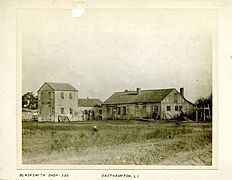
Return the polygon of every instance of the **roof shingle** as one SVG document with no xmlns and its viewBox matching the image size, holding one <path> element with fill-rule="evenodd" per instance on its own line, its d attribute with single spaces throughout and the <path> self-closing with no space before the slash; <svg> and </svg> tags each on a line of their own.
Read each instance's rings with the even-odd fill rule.
<svg viewBox="0 0 232 180">
<path fill-rule="evenodd" d="M 137 94 L 136 91 L 122 92 L 116 92 L 103 103 L 106 104 L 116 104 L 135 103 L 139 103 L 160 102 L 175 88 L 170 88 L 172 89 L 166 89 L 148 90 L 141 90 L 140 94 Z"/>
<path fill-rule="evenodd" d="M 78 99 L 78 106 L 81 107 L 92 107 L 101 106 L 101 105 L 103 102 L 101 100 L 97 99 Z"/>
<path fill-rule="evenodd" d="M 53 90 L 58 91 L 78 91 L 78 90 L 69 84 L 67 83 L 58 83 L 50 82 L 46 82 L 46 84 L 48 84 Z"/>
</svg>

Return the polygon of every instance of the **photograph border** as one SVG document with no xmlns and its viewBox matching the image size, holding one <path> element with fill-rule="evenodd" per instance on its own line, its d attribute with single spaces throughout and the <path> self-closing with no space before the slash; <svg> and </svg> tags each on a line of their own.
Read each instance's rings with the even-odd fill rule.
<svg viewBox="0 0 232 180">
<path fill-rule="evenodd" d="M 33 9 L 63 10 L 68 8 L 59 8 L 54 9 L 46 8 L 17 8 L 17 24 L 16 29 L 17 37 L 16 35 L 17 52 L 16 79 L 17 83 L 16 87 L 17 87 L 17 120 L 16 127 L 17 155 L 17 169 L 20 170 L 30 169 L 31 170 L 78 170 L 114 170 L 162 170 L 201 170 L 205 169 L 210 170 L 210 169 L 214 170 L 218 169 L 218 57 L 218 36 L 217 38 L 218 30 L 218 8 L 170 8 L 167 10 L 214 10 L 216 14 L 215 24 L 216 28 L 213 35 L 212 50 L 213 54 L 212 65 L 212 83 L 213 105 L 213 111 L 212 134 L 212 166 L 194 166 L 196 165 L 189 166 L 185 166 L 161 165 L 43 165 L 45 164 L 39 165 L 26 165 L 22 164 L 22 110 L 22 102 L 21 98 L 22 94 L 22 54 L 21 49 L 22 45 L 21 36 L 21 19 L 20 15 L 21 11 Z M 87 8 L 93 10 L 123 10 L 131 10 L 140 9 L 147 10 L 145 9 L 159 10 L 168 9 L 166 8 Z"/>
</svg>

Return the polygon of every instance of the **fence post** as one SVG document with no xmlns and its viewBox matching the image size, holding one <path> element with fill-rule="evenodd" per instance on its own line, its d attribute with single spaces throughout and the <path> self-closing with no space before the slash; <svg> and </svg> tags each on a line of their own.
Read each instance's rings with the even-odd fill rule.
<svg viewBox="0 0 232 180">
<path fill-rule="evenodd" d="M 196 109 L 196 123 L 198 120 L 198 109 Z"/>
<path fill-rule="evenodd" d="M 211 117 L 210 107 L 208 103 L 208 105 L 209 117 Z"/>
<path fill-rule="evenodd" d="M 203 117 L 205 123 L 205 106 L 203 106 Z"/>
</svg>

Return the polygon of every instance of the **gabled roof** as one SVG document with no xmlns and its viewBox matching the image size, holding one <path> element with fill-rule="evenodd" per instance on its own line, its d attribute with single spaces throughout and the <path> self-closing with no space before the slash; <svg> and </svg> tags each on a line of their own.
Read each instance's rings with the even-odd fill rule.
<svg viewBox="0 0 232 180">
<path fill-rule="evenodd" d="M 147 90 L 141 90 L 139 95 L 136 91 L 122 92 L 116 92 L 103 103 L 105 104 L 116 104 L 135 103 L 146 103 L 153 102 L 151 103 L 157 102 L 157 103 L 162 101 L 174 88 L 169 88 L 171 89 L 165 89 Z"/>
<path fill-rule="evenodd" d="M 46 84 L 51 87 L 54 91 L 78 91 L 78 90 L 69 84 L 67 83 L 59 83 L 49 82 L 45 82 L 44 84 L 38 91 Z"/>
<path fill-rule="evenodd" d="M 92 99 L 86 98 L 88 99 L 78 99 L 78 106 L 81 107 L 92 107 L 101 106 L 101 105 L 103 102 L 101 100 L 97 99 Z"/>
</svg>

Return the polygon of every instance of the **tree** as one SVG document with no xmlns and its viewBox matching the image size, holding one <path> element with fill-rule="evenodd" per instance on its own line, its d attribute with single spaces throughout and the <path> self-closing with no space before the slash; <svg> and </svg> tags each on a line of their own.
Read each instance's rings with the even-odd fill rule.
<svg viewBox="0 0 232 180">
<path fill-rule="evenodd" d="M 38 96 L 33 94 L 33 92 L 29 92 L 25 93 L 22 97 L 22 106 L 23 108 L 36 109 L 38 108 Z"/>
<path fill-rule="evenodd" d="M 200 98 L 196 101 L 195 105 L 196 104 L 199 109 L 198 108 L 198 113 L 202 114 L 201 115 L 200 119 L 203 118 L 205 119 L 206 117 L 208 120 L 212 120 L 212 112 L 213 114 L 212 109 L 212 94 L 207 97 L 205 98 Z"/>
<path fill-rule="evenodd" d="M 212 93 L 211 95 L 205 98 L 199 98 L 196 102 L 195 104 L 198 106 L 202 106 L 207 105 L 205 106 L 210 105 L 208 106 L 212 107 Z"/>
</svg>

